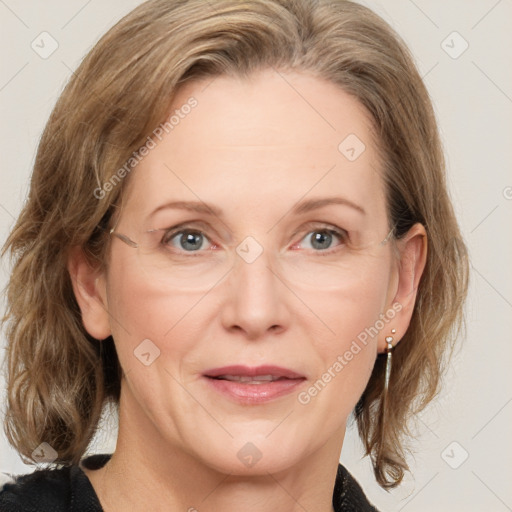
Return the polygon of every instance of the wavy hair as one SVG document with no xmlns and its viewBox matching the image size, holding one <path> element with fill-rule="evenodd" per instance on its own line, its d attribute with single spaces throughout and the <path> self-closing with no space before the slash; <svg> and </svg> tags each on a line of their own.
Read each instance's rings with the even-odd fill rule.
<svg viewBox="0 0 512 512">
<path fill-rule="evenodd" d="M 370 456 L 377 481 L 384 489 L 397 486 L 408 469 L 404 442 L 411 434 L 407 422 L 435 397 L 464 320 L 463 307 L 468 285 L 468 258 L 447 189 L 443 154 L 431 101 L 407 47 L 390 26 L 368 8 L 346 0 L 148 0 L 123 18 L 100 39 L 75 71 L 55 105 L 38 146 L 28 197 L 1 253 L 11 255 L 12 272 L 6 290 L 6 334 L 7 408 L 4 427 L 8 440 L 22 457 L 34 462 L 33 451 L 41 442 L 48 442 L 58 453 L 55 464 L 78 464 L 96 431 L 103 408 L 108 401 L 119 404 L 121 370 L 111 338 L 99 343 L 85 331 L 66 265 L 71 247 L 81 246 L 93 265 L 107 265 L 108 227 L 129 177 L 124 178 L 116 187 L 102 187 L 166 117 L 179 84 L 198 78 L 223 75 L 249 77 L 253 71 L 266 68 L 304 72 L 335 84 L 357 99 L 371 115 L 381 155 L 390 226 L 396 226 L 395 237 L 402 237 L 414 223 L 421 222 L 426 228 L 429 249 L 410 326 L 393 353 L 394 364 L 385 409 L 383 403 L 385 359 L 379 355 L 366 388 L 353 413 L 366 454 Z"/>
</svg>

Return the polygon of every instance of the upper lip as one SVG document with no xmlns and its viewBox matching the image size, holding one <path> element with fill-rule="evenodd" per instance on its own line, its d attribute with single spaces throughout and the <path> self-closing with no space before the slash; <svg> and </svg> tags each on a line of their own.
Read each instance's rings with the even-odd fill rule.
<svg viewBox="0 0 512 512">
<path fill-rule="evenodd" d="M 210 369 L 204 372 L 204 375 L 208 377 L 217 377 L 222 375 L 241 376 L 248 376 L 250 377 L 266 375 L 271 375 L 278 378 L 281 377 L 292 379 L 306 378 L 304 376 L 289 369 L 273 365 L 263 365 L 255 367 L 251 367 L 243 365 L 231 365 L 222 367 Z"/>
</svg>

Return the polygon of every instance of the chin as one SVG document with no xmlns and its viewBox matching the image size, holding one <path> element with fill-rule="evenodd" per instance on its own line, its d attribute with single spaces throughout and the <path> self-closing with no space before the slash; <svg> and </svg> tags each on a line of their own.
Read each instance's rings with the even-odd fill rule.
<svg viewBox="0 0 512 512">
<path fill-rule="evenodd" d="M 256 435 L 238 436 L 232 439 L 222 447 L 218 443 L 219 449 L 207 452 L 209 456 L 205 456 L 205 451 L 200 455 L 206 465 L 221 473 L 240 476 L 247 475 L 266 475 L 283 471 L 299 463 L 301 451 L 301 439 L 294 440 L 289 437 L 285 438 L 276 435 L 275 439 L 271 439 L 265 434 L 254 434 Z"/>
</svg>

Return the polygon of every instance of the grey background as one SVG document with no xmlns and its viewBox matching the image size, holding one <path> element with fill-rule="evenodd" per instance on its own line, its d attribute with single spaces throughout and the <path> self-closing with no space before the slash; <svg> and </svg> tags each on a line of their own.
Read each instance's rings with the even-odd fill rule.
<svg viewBox="0 0 512 512">
<path fill-rule="evenodd" d="M 512 131 L 511 0 L 445 1 L 407 0 L 363 2 L 385 18 L 404 38 L 412 51 L 434 101 L 447 157 L 450 189 L 472 260 L 471 288 L 467 308 L 467 334 L 449 372 L 442 395 L 418 420 L 418 439 L 410 443 L 416 454 L 410 461 L 413 474 L 400 488 L 388 493 L 376 485 L 368 458 L 362 459 L 361 445 L 353 429 L 348 431 L 341 459 L 361 484 L 371 501 L 383 511 L 512 511 L 512 438 L 509 433 L 512 422 L 512 382 L 510 378 L 512 311 L 512 171 Z M 0 46 L 1 64 L 0 87 L 1 132 L 0 201 L 0 239 L 3 243 L 26 196 L 37 143 L 48 116 L 63 86 L 84 55 L 105 31 L 140 2 L 136 0 L 48 0 L 44 1 L 0 0 Z M 24 465 L 6 441 L 2 432 L 0 436 L 0 472 L 13 473 L 31 472 L 35 467 Z M 104 428 L 91 447 L 91 451 L 114 451 L 116 418 L 106 415 Z M 43 58 L 30 46 L 39 44 L 39 52 L 51 49 L 51 40 L 47 38 L 42 46 L 40 34 L 46 30 L 57 41 L 58 49 L 47 58 Z M 4 260 L 0 269 L 0 286 L 5 286 L 8 278 L 8 262 Z M 5 400 L 5 383 L 0 377 L 1 405 Z"/>
</svg>

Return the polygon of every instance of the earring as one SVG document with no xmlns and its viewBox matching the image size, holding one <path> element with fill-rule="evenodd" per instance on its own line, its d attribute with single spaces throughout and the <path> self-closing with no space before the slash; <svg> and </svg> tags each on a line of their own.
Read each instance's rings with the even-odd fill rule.
<svg viewBox="0 0 512 512">
<path fill-rule="evenodd" d="M 392 361 L 393 340 L 393 336 L 386 336 L 385 340 L 387 344 L 386 351 L 387 357 L 386 362 L 385 375 L 385 379 L 384 392 L 387 394 L 389 383 Z M 394 334 L 396 333 L 396 329 L 392 329 L 390 333 Z"/>
</svg>

